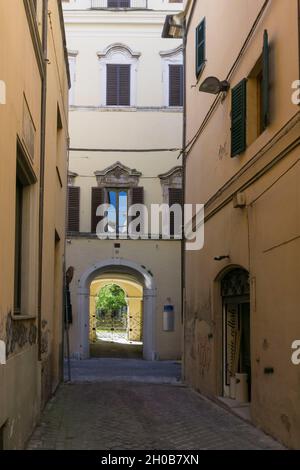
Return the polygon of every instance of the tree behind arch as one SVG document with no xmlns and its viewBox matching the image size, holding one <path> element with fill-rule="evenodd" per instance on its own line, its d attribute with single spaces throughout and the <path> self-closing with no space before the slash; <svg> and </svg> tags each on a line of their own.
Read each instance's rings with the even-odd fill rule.
<svg viewBox="0 0 300 470">
<path fill-rule="evenodd" d="M 115 284 L 110 284 L 103 287 L 100 291 L 97 298 L 96 303 L 96 308 L 110 313 L 116 311 L 118 311 L 123 308 L 127 306 L 125 295 L 125 293 L 121 287 Z"/>
</svg>

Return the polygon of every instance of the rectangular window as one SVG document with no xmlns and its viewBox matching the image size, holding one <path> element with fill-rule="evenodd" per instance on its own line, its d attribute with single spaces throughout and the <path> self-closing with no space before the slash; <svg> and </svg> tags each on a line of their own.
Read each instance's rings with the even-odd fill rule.
<svg viewBox="0 0 300 470">
<path fill-rule="evenodd" d="M 108 204 L 111 205 L 111 209 L 108 212 L 108 231 L 111 233 L 126 234 L 128 230 L 128 194 L 127 190 L 121 189 L 107 189 L 108 199 Z"/>
<path fill-rule="evenodd" d="M 203 69 L 206 59 L 206 23 L 205 19 L 203 19 L 196 29 L 196 76 L 198 77 Z"/>
<path fill-rule="evenodd" d="M 16 182 L 16 191 L 15 214 L 15 259 L 14 292 L 14 314 L 20 314 L 21 310 L 22 274 L 22 246 L 23 232 L 22 228 L 23 210 L 23 185 L 17 175 Z"/>
<path fill-rule="evenodd" d="M 231 156 L 234 157 L 244 152 L 246 148 L 246 103 L 247 85 L 247 81 L 248 80 L 244 79 L 232 89 L 232 98 L 231 121 Z"/>
<path fill-rule="evenodd" d="M 80 188 L 78 187 L 74 187 L 70 186 L 68 189 L 68 232 L 73 232 L 78 233 L 80 230 Z"/>
<path fill-rule="evenodd" d="M 169 65 L 169 107 L 179 107 L 183 106 L 183 65 L 179 64 L 180 65 Z"/>
<path fill-rule="evenodd" d="M 34 199 L 32 196 L 35 189 L 34 184 L 37 180 L 28 157 L 27 157 L 18 141 L 17 148 L 17 164 L 15 194 L 15 242 L 14 265 L 14 313 L 17 314 L 27 315 L 31 313 L 27 294 L 29 290 L 30 276 L 30 269 L 33 263 L 34 252 L 35 248 L 31 235 L 36 220 L 33 219 L 32 203 Z"/>
<path fill-rule="evenodd" d="M 107 64 L 107 97 L 106 102 L 107 106 L 130 106 L 130 92 L 131 70 L 131 66 L 128 64 Z"/>
</svg>

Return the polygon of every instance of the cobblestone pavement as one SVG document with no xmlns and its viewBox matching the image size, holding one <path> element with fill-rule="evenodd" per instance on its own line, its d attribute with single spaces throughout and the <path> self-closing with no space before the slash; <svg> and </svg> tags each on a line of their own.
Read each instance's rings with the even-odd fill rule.
<svg viewBox="0 0 300 470">
<path fill-rule="evenodd" d="M 173 383 L 150 383 L 138 381 L 113 381 L 78 382 L 62 385 L 55 396 L 48 404 L 39 425 L 36 429 L 27 449 L 74 449 L 83 450 L 87 449 L 104 450 L 191 450 L 214 449 L 281 449 L 280 445 L 265 434 L 184 386 Z"/>
</svg>

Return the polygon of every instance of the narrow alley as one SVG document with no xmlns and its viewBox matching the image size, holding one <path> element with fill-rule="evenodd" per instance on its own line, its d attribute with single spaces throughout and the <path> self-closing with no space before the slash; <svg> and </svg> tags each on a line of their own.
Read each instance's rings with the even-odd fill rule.
<svg viewBox="0 0 300 470">
<path fill-rule="evenodd" d="M 40 423 L 29 442 L 28 449 L 35 450 L 183 450 L 191 449 L 196 450 L 212 449 L 249 450 L 261 449 L 268 450 L 282 449 L 282 446 L 259 430 L 180 383 L 180 364 L 172 362 L 150 362 L 122 359 L 91 359 L 84 361 L 72 361 L 73 382 L 62 385 L 47 406 Z"/>
<path fill-rule="evenodd" d="M 300 462 L 296 451 L 300 451 L 300 77 L 300 0 L 0 0 L 0 461 L 13 465 L 10 451 L 22 451 L 20 464 L 33 468 L 29 460 L 53 465 L 82 466 L 119 464 L 118 456 L 129 455 L 139 464 L 138 455 L 166 457 L 179 454 L 199 459 L 191 464 L 212 466 L 214 455 L 232 469 L 266 458 L 266 468 Z M 222 453 L 200 450 L 267 450 L 223 458 Z M 82 452 L 40 453 L 34 450 L 66 450 Z M 147 464 L 183 464 L 156 460 Z"/>
</svg>

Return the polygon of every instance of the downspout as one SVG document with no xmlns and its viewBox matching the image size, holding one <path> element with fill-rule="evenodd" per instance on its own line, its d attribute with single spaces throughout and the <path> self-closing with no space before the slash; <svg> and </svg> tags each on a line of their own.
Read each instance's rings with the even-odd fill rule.
<svg viewBox="0 0 300 470">
<path fill-rule="evenodd" d="M 43 58 L 45 66 L 44 69 L 44 76 L 42 80 L 41 109 L 41 131 L 40 154 L 40 181 L 39 204 L 39 265 L 38 270 L 39 274 L 38 279 L 38 360 L 41 361 L 42 357 L 41 336 L 42 338 L 42 297 L 43 251 L 44 219 L 44 191 L 45 169 L 46 120 L 46 110 L 47 88 L 47 55 L 48 49 L 47 45 L 48 39 L 48 0 L 43 0 L 42 38 L 42 42 Z"/>
<path fill-rule="evenodd" d="M 183 28 L 183 51 L 184 81 L 184 92 L 183 115 L 183 135 L 182 144 L 183 148 L 182 157 L 182 178 L 183 200 L 183 208 L 186 200 L 185 195 L 186 183 L 185 179 L 186 175 L 185 166 L 185 158 L 186 154 L 185 149 L 187 141 L 186 130 L 186 99 L 187 95 L 186 88 L 186 79 L 187 75 L 186 64 L 186 46 L 187 42 L 186 31 L 186 21 L 184 17 Z M 184 231 L 185 223 L 185 216 L 183 210 L 183 217 L 182 228 L 183 226 L 181 249 L 181 285 L 182 301 L 181 310 L 182 314 L 183 336 L 182 340 L 183 342 L 182 373 L 182 377 L 183 381 L 185 377 L 184 378 L 185 369 L 184 371 L 185 357 L 185 229 Z"/>
<path fill-rule="evenodd" d="M 300 80 L 300 0 L 298 0 L 298 61 L 299 73 L 298 80 Z"/>
</svg>

